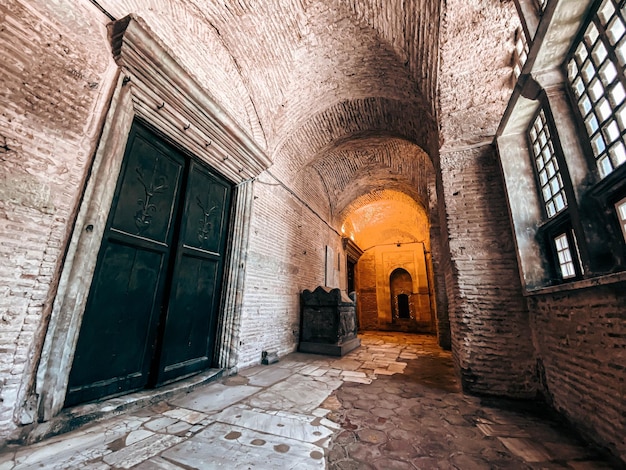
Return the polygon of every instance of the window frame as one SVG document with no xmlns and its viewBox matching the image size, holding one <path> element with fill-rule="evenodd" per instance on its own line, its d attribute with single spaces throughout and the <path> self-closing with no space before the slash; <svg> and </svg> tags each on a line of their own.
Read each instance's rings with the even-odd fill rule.
<svg viewBox="0 0 626 470">
<path fill-rule="evenodd" d="M 537 226 L 537 239 L 542 247 L 549 265 L 550 279 L 550 284 L 561 284 L 580 280 L 585 276 L 584 261 L 587 252 L 584 243 L 584 235 L 577 232 L 582 229 L 579 225 L 578 203 L 570 176 L 558 131 L 547 95 L 543 92 L 539 100 L 539 107 L 533 114 L 525 131 L 525 137 L 528 147 L 528 156 L 532 168 L 535 184 L 535 192 L 541 207 L 542 219 Z M 531 130 L 541 112 L 543 112 L 546 126 L 550 134 L 554 155 L 562 181 L 562 190 L 566 199 L 566 206 L 551 217 L 548 213 L 542 191 L 542 186 L 533 149 L 533 141 L 531 137 Z M 556 248 L 555 238 L 566 232 L 576 276 L 563 278 Z"/>
<path fill-rule="evenodd" d="M 561 214 L 568 211 L 573 192 L 567 189 L 572 186 L 567 170 L 567 166 L 556 130 L 553 117 L 549 109 L 549 104 L 541 100 L 540 106 L 534 114 L 525 132 L 525 136 L 527 141 L 535 183 L 535 189 L 541 204 L 541 210 L 544 224 L 553 219 Z M 556 161 L 558 167 L 557 171 L 560 176 L 562 185 L 561 190 L 564 194 L 564 207 L 551 216 L 548 214 L 547 207 L 548 201 L 545 200 L 542 189 L 543 185 L 541 182 L 539 169 L 536 164 L 536 157 L 533 150 L 533 140 L 530 135 L 536 121 L 542 112 L 545 119 L 545 124 L 548 130 L 554 153 L 553 157 Z"/>
<path fill-rule="evenodd" d="M 562 68 L 565 78 L 566 92 L 571 101 L 577 133 L 588 165 L 588 171 L 593 175 L 594 183 L 598 184 L 610 179 L 617 179 L 615 174 L 622 168 L 626 166 L 626 162 L 614 167 L 612 171 L 603 177 L 598 167 L 598 162 L 593 149 L 591 139 L 583 116 L 578 104 L 579 100 L 574 91 L 574 81 L 570 81 L 569 74 L 569 64 L 572 60 L 576 61 L 576 50 L 584 40 L 586 32 L 590 24 L 594 23 L 599 33 L 599 37 L 606 32 L 598 17 L 598 13 L 605 0 L 596 0 L 572 42 L 571 46 L 562 64 Z M 626 91 L 626 70 L 617 66 L 617 78 Z M 607 55 L 613 63 L 619 65 L 614 47 L 607 47 Z M 619 133 L 623 136 L 622 141 L 626 148 L 626 128 Z M 598 123 L 599 131 L 606 143 L 602 123 Z M 626 98 L 621 104 L 622 109 L 626 109 Z M 616 117 L 613 107 L 611 108 L 611 116 Z M 604 96 L 608 97 L 608 91 L 604 89 Z M 606 43 L 600 39 L 596 39 L 596 43 L 599 42 Z M 585 93 L 590 89 L 585 84 Z M 595 115 L 595 108 L 592 102 L 592 108 Z M 622 15 L 624 19 L 626 24 L 626 15 Z M 594 71 L 599 72 L 594 65 Z M 579 76 L 583 73 L 579 71 Z"/>
</svg>

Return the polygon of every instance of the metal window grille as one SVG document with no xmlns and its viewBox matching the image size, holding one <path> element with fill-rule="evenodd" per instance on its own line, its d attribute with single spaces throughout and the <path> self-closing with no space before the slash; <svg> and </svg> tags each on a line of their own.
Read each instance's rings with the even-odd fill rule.
<svg viewBox="0 0 626 470">
<path fill-rule="evenodd" d="M 541 109 L 529 130 L 529 135 L 531 146 L 531 150 L 534 161 L 540 187 L 540 192 L 545 205 L 546 213 L 549 218 L 553 217 L 567 207 L 567 201 L 562 178 L 556 156 L 553 141 L 544 111 Z"/>
<path fill-rule="evenodd" d="M 567 235 L 564 233 L 554 238 L 554 242 L 556 247 L 558 259 L 562 277 L 564 279 L 575 277 L 576 275 L 573 258 L 571 252 Z"/>
<path fill-rule="evenodd" d="M 569 81 L 588 134 L 599 174 L 603 178 L 626 161 L 626 147 L 625 143 L 626 125 L 626 81 L 624 74 L 626 63 L 626 6 L 619 6 L 619 2 L 612 0 L 605 0 L 587 27 L 583 36 L 574 49 L 573 55 L 567 64 Z"/>
</svg>

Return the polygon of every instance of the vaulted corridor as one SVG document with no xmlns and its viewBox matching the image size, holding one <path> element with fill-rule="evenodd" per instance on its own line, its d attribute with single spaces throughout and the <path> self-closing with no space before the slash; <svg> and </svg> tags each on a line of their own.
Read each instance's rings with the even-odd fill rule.
<svg viewBox="0 0 626 470">
<path fill-rule="evenodd" d="M 311 386 L 300 398 L 317 401 L 319 391 L 340 401 L 329 419 L 312 431 L 328 436 L 349 421 L 358 427 L 326 447 L 309 435 L 303 443 L 318 457 L 325 452 L 333 465 L 400 454 L 409 459 L 443 458 L 442 466 L 457 465 L 441 446 L 462 436 L 487 442 L 494 453 L 485 454 L 468 445 L 469 465 L 500 465 L 500 451 L 517 460 L 526 430 L 509 429 L 514 435 L 487 435 L 507 429 L 479 406 L 476 396 L 543 403 L 589 442 L 626 463 L 626 2 L 617 0 L 6 0 L 0 2 L 0 291 L 0 447 L 29 442 L 130 406 L 166 403 L 129 423 L 130 435 L 119 429 L 84 438 L 104 446 L 91 455 L 94 466 L 116 465 L 143 444 L 163 457 L 201 440 L 222 439 L 210 430 L 226 426 L 235 402 L 208 409 L 210 400 L 233 399 L 255 416 L 254 397 L 291 384 L 288 374 Z M 429 361 L 413 365 L 399 356 L 421 352 L 420 345 L 388 346 L 397 355 L 381 368 L 364 356 L 353 370 L 350 361 L 292 356 L 295 351 L 347 351 L 358 345 L 357 331 L 366 340 L 384 332 L 433 335 L 458 389 L 421 397 L 420 374 Z M 469 419 L 450 419 L 434 435 L 439 444 L 425 443 L 418 432 L 392 438 L 380 399 L 382 383 L 413 404 L 401 417 L 408 423 L 437 420 L 436 409 L 414 403 L 417 396 Z M 192 402 L 170 402 L 181 390 L 215 381 L 198 411 Z M 580 469 L 579 453 L 561 457 L 547 443 L 534 457 Z M 369 394 L 372 407 L 350 397 L 352 392 Z M 256 369 L 267 357 L 281 359 L 277 366 Z M 366 343 L 349 357 L 366 355 L 373 346 Z M 405 373 L 386 377 L 384 372 L 401 372 L 396 362 L 407 362 Z M 210 427 L 218 409 L 225 410 L 218 427 Z M 328 293 L 323 302 L 306 292 Z M 242 392 L 229 398 L 219 390 Z"/>
<path fill-rule="evenodd" d="M 294 353 L 275 364 L 245 369 L 238 375 L 174 394 L 168 399 L 109 418 L 34 445 L 9 448 L 0 454 L 0 470 L 84 468 L 89 469 L 209 469 L 225 468 L 362 470 L 367 469 L 460 469 L 464 470 L 558 468 L 595 470 L 614 468 L 594 448 L 586 445 L 555 420 L 545 407 L 503 400 L 475 398 L 462 393 L 454 374 L 450 353 L 440 350 L 433 337 L 398 333 L 367 333 L 362 336 L 362 347 L 341 358 Z"/>
</svg>

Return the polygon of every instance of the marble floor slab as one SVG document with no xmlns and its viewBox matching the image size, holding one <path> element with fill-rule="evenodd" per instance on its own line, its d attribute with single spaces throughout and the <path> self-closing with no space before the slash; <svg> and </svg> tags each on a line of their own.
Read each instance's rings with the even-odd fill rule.
<svg viewBox="0 0 626 470">
<path fill-rule="evenodd" d="M 539 414 L 504 406 L 486 406 L 480 397 L 464 395 L 453 372 L 451 353 L 438 348 L 435 337 L 397 333 L 365 333 L 360 335 L 362 346 L 341 358 L 295 353 L 282 358 L 278 363 L 241 370 L 239 374 L 200 386 L 188 393 L 182 391 L 162 400 L 28 446 L 10 445 L 0 451 L 0 470 L 106 470 L 317 469 L 341 470 L 398 469 L 509 469 L 532 470 L 536 469 L 603 470 L 620 467 L 555 424 L 544 419 Z"/>
</svg>

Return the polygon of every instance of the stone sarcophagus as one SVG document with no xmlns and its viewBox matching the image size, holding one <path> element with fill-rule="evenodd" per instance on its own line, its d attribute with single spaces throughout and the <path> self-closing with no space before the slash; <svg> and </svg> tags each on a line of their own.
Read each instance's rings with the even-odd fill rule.
<svg viewBox="0 0 626 470">
<path fill-rule="evenodd" d="M 357 330 L 355 302 L 342 290 L 319 286 L 314 291 L 304 290 L 301 295 L 301 320 L 299 352 L 322 354 L 336 356 L 342 356 L 360 346 L 360 340 L 357 336 Z"/>
</svg>

